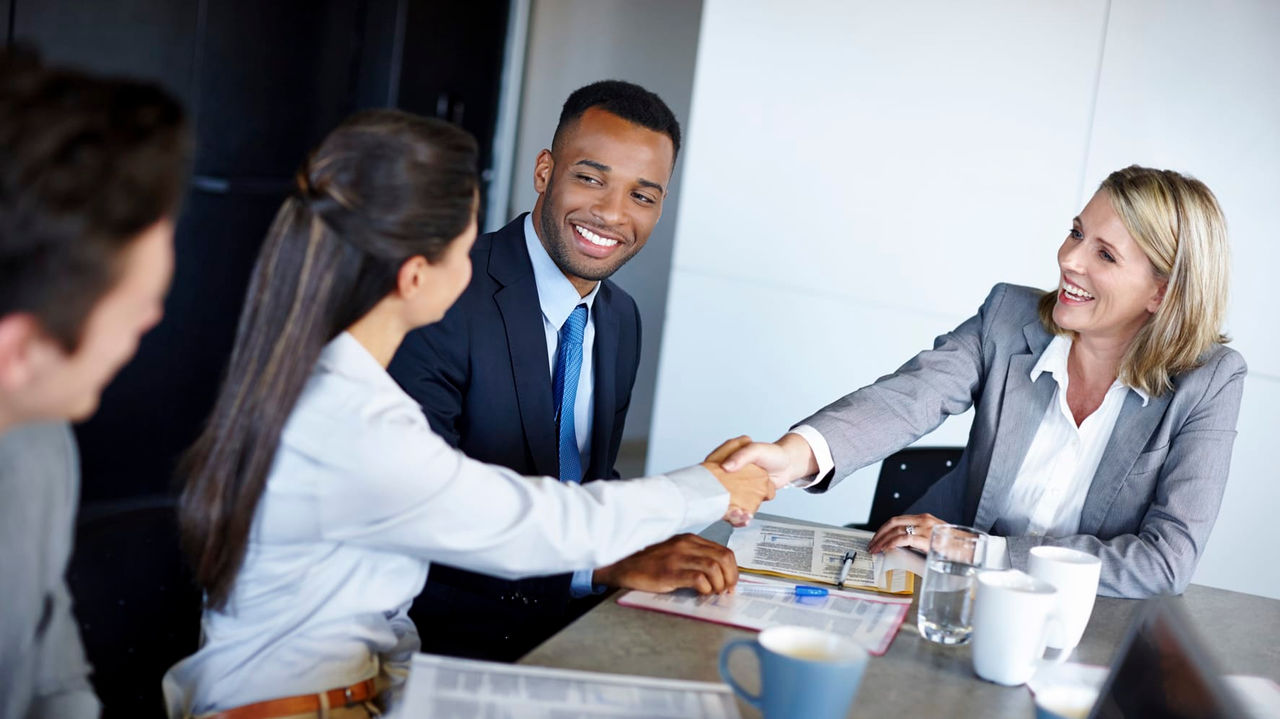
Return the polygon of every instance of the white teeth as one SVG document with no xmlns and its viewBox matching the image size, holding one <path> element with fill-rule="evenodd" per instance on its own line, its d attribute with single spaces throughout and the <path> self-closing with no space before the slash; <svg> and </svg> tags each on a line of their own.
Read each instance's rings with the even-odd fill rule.
<svg viewBox="0 0 1280 719">
<path fill-rule="evenodd" d="M 1075 286 L 1064 282 L 1063 285 L 1063 290 L 1068 294 L 1076 298 L 1085 300 L 1094 299 L 1094 296 L 1081 288 Z"/>
<path fill-rule="evenodd" d="M 618 244 L 617 240 L 605 238 L 581 226 L 574 225 L 575 229 L 585 238 L 593 244 L 602 247 L 611 247 Z"/>
</svg>

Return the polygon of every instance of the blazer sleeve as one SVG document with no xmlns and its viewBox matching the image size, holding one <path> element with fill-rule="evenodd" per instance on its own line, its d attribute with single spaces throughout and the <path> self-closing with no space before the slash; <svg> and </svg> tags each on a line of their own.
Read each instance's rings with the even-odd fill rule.
<svg viewBox="0 0 1280 719">
<path fill-rule="evenodd" d="M 461 430 L 460 426 L 465 395 L 469 379 L 469 333 L 463 310 L 460 304 L 450 310 L 440 322 L 411 331 L 405 338 L 387 370 L 397 382 L 421 407 L 432 429 L 452 447 L 459 446 Z"/>
<path fill-rule="evenodd" d="M 1010 561 L 1014 568 L 1026 569 L 1030 549 L 1040 544 L 1075 548 L 1101 557 L 1100 595 L 1133 598 L 1182 593 L 1189 584 L 1217 516 L 1227 479 L 1247 364 L 1237 352 L 1223 352 L 1212 367 L 1202 368 L 1212 374 L 1206 389 L 1172 439 L 1162 465 L 1150 471 L 1159 472 L 1154 497 L 1146 512 L 1136 534 L 1126 534 L 1103 540 L 1089 534 L 1058 538 L 1021 536 L 1006 539 Z"/>
<path fill-rule="evenodd" d="M 976 314 L 951 331 L 936 338 L 932 349 L 921 352 L 893 373 L 834 402 L 798 424 L 808 425 L 818 431 L 828 443 L 835 466 L 832 485 L 860 468 L 882 459 L 936 428 L 949 416 L 964 412 L 972 406 L 984 380 L 984 341 L 992 317 L 998 313 L 1007 293 L 1005 285 L 996 285 Z M 830 486 L 823 483 L 817 490 Z"/>
</svg>

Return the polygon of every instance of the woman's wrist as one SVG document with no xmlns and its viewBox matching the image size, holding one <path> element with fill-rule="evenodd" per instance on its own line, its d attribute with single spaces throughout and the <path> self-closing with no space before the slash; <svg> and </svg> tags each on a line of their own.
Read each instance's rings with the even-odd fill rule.
<svg viewBox="0 0 1280 719">
<path fill-rule="evenodd" d="M 788 432 L 774 443 L 782 449 L 787 458 L 787 474 L 786 479 L 789 483 L 801 478 L 812 476 L 818 471 L 817 460 L 812 448 L 802 436 L 793 432 Z"/>
</svg>

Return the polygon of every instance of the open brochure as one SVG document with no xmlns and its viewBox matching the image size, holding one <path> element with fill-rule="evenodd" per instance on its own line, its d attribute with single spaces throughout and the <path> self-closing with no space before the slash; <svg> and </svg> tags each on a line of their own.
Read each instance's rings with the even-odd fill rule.
<svg viewBox="0 0 1280 719">
<path fill-rule="evenodd" d="M 735 529 L 729 538 L 728 547 L 734 552 L 739 568 L 748 572 L 785 577 L 805 581 L 835 585 L 846 554 L 853 553 L 855 558 L 844 587 L 896 594 L 911 594 L 914 586 L 913 574 L 895 560 L 896 554 L 888 553 L 873 556 L 866 550 L 873 533 L 863 530 L 772 520 L 757 520 L 747 527 Z"/>
<path fill-rule="evenodd" d="M 391 716 L 401 719 L 469 719 L 476 716 L 488 719 L 556 719 L 564 717 L 587 719 L 738 719 L 740 715 L 732 691 L 724 684 L 597 673 L 495 663 L 422 654 L 414 655 L 402 702 Z"/>
<path fill-rule="evenodd" d="M 888 648 L 907 615 L 911 601 L 910 597 L 888 596 L 833 589 L 824 597 L 798 596 L 783 593 L 758 595 L 740 591 L 755 585 L 795 585 L 774 580 L 740 577 L 735 594 L 700 596 L 690 589 L 663 594 L 635 591 L 626 592 L 617 602 L 623 606 L 653 610 L 746 629 L 761 630 L 774 626 L 795 625 L 825 630 L 850 638 L 875 655 L 882 655 Z"/>
</svg>

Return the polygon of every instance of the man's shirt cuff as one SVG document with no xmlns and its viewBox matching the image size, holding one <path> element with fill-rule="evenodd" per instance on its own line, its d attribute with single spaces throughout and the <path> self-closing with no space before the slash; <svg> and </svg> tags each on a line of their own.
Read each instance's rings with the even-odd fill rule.
<svg viewBox="0 0 1280 719">
<path fill-rule="evenodd" d="M 570 588 L 572 598 L 580 598 L 596 594 L 601 594 L 607 589 L 607 585 L 597 585 L 592 582 L 594 570 L 588 569 L 573 572 Z"/>
</svg>

